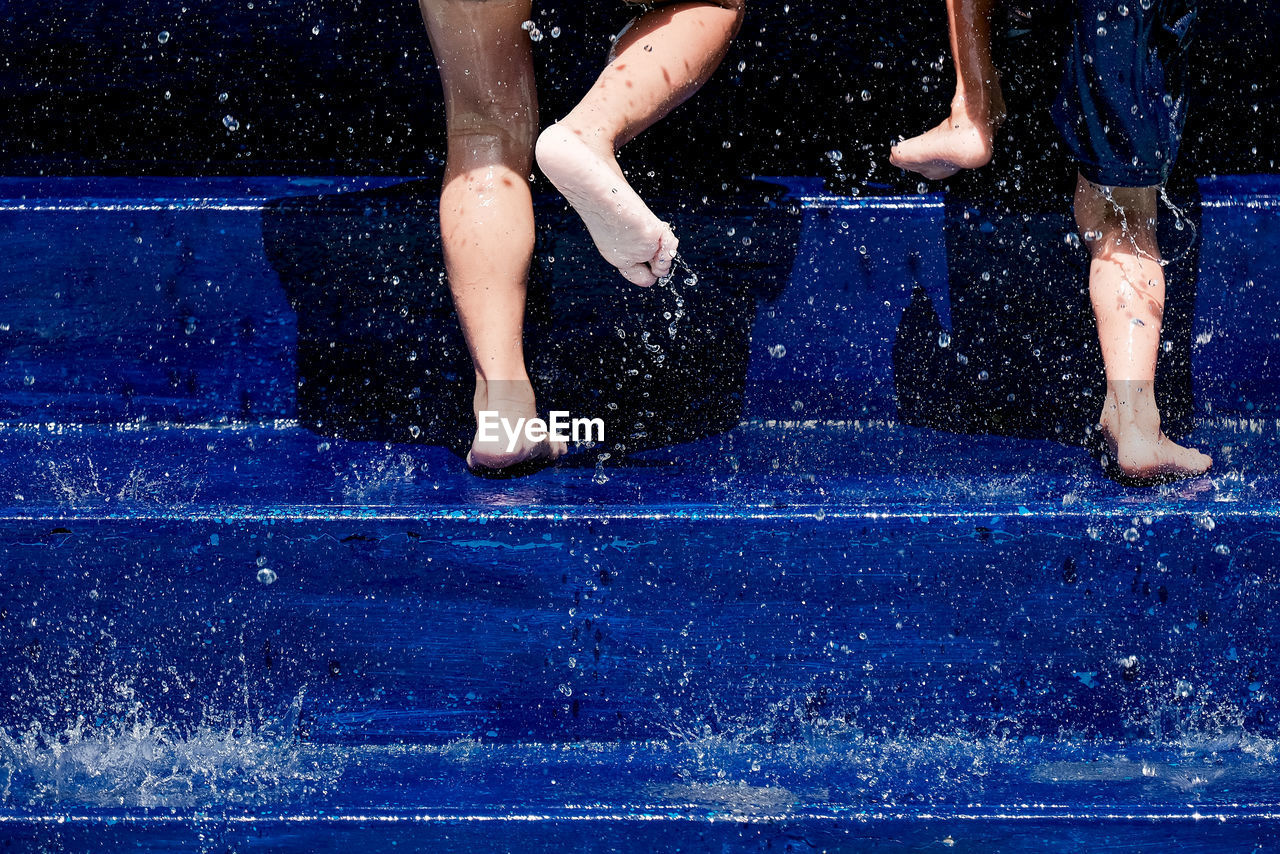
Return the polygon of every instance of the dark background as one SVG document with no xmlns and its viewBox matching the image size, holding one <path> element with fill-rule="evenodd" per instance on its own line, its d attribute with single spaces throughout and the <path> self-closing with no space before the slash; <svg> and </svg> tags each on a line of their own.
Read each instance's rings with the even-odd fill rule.
<svg viewBox="0 0 1280 854">
<path fill-rule="evenodd" d="M 241 0 L 203 4 L 194 0 L 49 0 L 0 4 L 5 59 L 0 64 L 0 172 L 8 174 L 435 174 L 442 150 L 443 119 L 434 65 L 416 5 L 408 0 Z M 892 136 L 920 131 L 940 119 L 952 87 L 942 3 L 862 2 L 810 4 L 753 0 L 744 29 L 721 70 L 704 94 L 627 151 L 627 162 L 661 163 L 668 180 L 766 174 L 805 174 L 832 177 L 843 190 L 914 190 L 917 182 L 889 167 L 883 155 Z M 1280 4 L 1272 0 L 1203 0 L 1193 65 L 1194 103 L 1183 161 L 1200 174 L 1274 171 L 1280 152 L 1280 74 L 1277 70 Z M 533 18 L 545 37 L 534 46 L 541 79 L 544 125 L 560 115 L 588 85 L 607 54 L 609 38 L 629 17 L 621 2 L 595 0 L 585 3 L 536 3 Z M 996 23 L 1006 82 L 1016 88 L 1019 74 L 1055 79 L 1064 0 L 1023 0 L 1005 4 Z M 223 123 L 228 115 L 239 125 L 234 132 Z"/>
<path fill-rule="evenodd" d="M 263 242 L 299 317 L 299 400 L 303 423 L 345 436 L 406 439 L 406 425 L 422 425 L 421 440 L 465 448 L 470 428 L 465 354 L 442 282 L 434 203 L 445 135 L 439 85 L 417 6 L 407 0 L 239 0 L 235 3 L 62 1 L 0 6 L 5 52 L 0 65 L 0 175 L 123 175 L 386 174 L 424 177 L 391 190 L 272 202 L 263 218 Z M 797 5 L 753 0 L 741 35 L 707 90 L 627 148 L 622 160 L 645 198 L 675 206 L 701 270 L 714 272 L 689 305 L 688 334 L 663 367 L 641 366 L 645 383 L 625 379 L 643 353 L 639 337 L 668 308 L 634 294 L 617 301 L 617 279 L 585 241 L 543 182 L 538 258 L 561 259 L 532 270 L 528 338 L 542 398 L 615 405 L 629 450 L 691 438 L 671 431 L 698 412 L 698 429 L 716 433 L 741 416 L 751 319 L 790 276 L 800 219 L 749 175 L 820 175 L 834 192 L 883 194 L 936 188 L 887 164 L 889 140 L 930 127 L 944 115 L 953 85 L 942 2 Z M 893 362 L 898 419 L 913 425 L 1083 441 L 1103 394 L 1100 356 L 1086 293 L 1087 252 L 1062 241 L 1074 228 L 1069 206 L 1075 171 L 1047 114 L 1061 75 L 1070 0 L 1002 0 L 993 30 L 1010 116 L 990 167 L 946 181 L 945 231 L 952 344 L 941 349 L 942 320 L 918 287 L 894 337 Z M 1170 285 L 1158 382 L 1166 429 L 1181 436 L 1193 415 L 1191 341 L 1201 234 L 1196 175 L 1274 172 L 1280 157 L 1280 0 L 1203 0 L 1191 62 L 1192 114 L 1170 190 L 1193 227 L 1174 232 L 1172 218 L 1161 218 Z M 592 81 L 629 12 L 620 1 L 535 5 L 533 18 L 544 37 L 535 44 L 544 125 L 565 113 Z M 734 217 L 737 230 L 762 229 L 750 252 L 722 225 Z M 879 238 L 911 259 L 915 248 L 888 231 Z M 859 411 L 832 389 L 829 412 Z M 383 385 L 370 388 L 368 365 L 380 364 Z M 634 321 L 623 341 L 612 333 Z"/>
</svg>

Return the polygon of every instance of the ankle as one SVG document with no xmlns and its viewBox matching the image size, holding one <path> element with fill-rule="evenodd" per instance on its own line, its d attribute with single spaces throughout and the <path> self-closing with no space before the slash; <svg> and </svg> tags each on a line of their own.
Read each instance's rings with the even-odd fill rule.
<svg viewBox="0 0 1280 854">
<path fill-rule="evenodd" d="M 1098 422 L 1103 431 L 1114 438 L 1128 435 L 1158 436 L 1161 432 L 1161 415 L 1150 389 L 1150 383 L 1140 385 L 1136 384 L 1122 393 L 1110 390 L 1104 404 Z"/>
<path fill-rule="evenodd" d="M 536 397 L 531 382 L 527 374 L 492 374 L 487 377 L 477 372 L 475 383 L 474 405 L 476 410 L 502 408 L 529 408 L 534 406 Z"/>
<path fill-rule="evenodd" d="M 573 137 L 597 155 L 603 157 L 612 157 L 616 152 L 618 135 L 599 121 L 571 113 L 546 130 L 557 129 Z"/>
<path fill-rule="evenodd" d="M 975 126 L 993 128 L 1001 123 L 1005 116 L 1005 108 L 998 78 L 978 91 L 972 92 L 962 89 L 957 91 L 951 103 L 951 114 L 953 119 L 963 118 Z"/>
</svg>

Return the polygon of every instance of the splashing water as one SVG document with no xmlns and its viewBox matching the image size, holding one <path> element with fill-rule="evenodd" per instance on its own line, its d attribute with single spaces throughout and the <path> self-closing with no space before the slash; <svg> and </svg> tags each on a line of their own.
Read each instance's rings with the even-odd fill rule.
<svg viewBox="0 0 1280 854">
<path fill-rule="evenodd" d="M 673 285 L 679 270 L 683 267 L 684 271 L 683 284 L 688 287 L 696 287 L 700 279 L 698 274 L 682 255 L 676 253 L 673 257 L 674 262 L 671 273 L 659 280 L 658 285 L 669 290 L 673 295 L 675 303 L 675 310 L 669 314 L 670 323 L 667 330 L 670 338 L 675 339 L 678 334 L 680 321 L 686 316 L 684 296 Z"/>
<path fill-rule="evenodd" d="M 1171 259 L 1167 259 L 1162 263 L 1166 265 L 1179 261 L 1188 254 L 1194 245 L 1197 234 L 1195 223 L 1187 213 L 1172 201 L 1168 194 L 1166 185 L 1161 184 L 1159 190 L 1159 198 L 1169 209 L 1175 217 L 1175 229 L 1179 231 L 1190 229 L 1189 238 L 1180 252 Z"/>
<path fill-rule="evenodd" d="M 35 723 L 20 733 L 0 728 L 0 804 L 52 805 L 57 804 L 97 807 L 151 808 L 159 806 L 184 808 L 223 804 L 252 804 L 268 797 L 278 798 L 282 787 L 302 794 L 335 783 L 341 769 L 330 765 L 324 772 L 303 760 L 296 736 L 305 689 L 297 694 L 284 716 L 257 727 L 242 723 L 223 724 L 203 723 L 184 734 L 151 719 L 139 706 L 120 719 L 103 725 L 91 724 L 84 715 L 61 731 L 50 731 Z"/>
</svg>

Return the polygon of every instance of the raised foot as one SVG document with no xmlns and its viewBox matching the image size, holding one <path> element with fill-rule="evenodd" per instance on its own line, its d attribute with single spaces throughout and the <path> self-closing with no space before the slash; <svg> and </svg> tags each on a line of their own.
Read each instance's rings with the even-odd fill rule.
<svg viewBox="0 0 1280 854">
<path fill-rule="evenodd" d="M 1127 485 L 1142 486 L 1159 484 L 1201 475 L 1212 467 L 1212 459 L 1198 450 L 1179 445 L 1171 440 L 1160 430 L 1145 431 L 1132 427 L 1126 430 L 1118 430 L 1105 423 L 1097 427 L 1104 444 L 1106 458 L 1104 462 L 1109 474 Z"/>
<path fill-rule="evenodd" d="M 531 386 L 525 394 L 520 388 L 510 393 L 487 393 L 483 384 L 478 384 L 475 402 L 477 430 L 466 458 L 467 467 L 472 474 L 492 478 L 510 478 L 532 473 L 549 465 L 567 452 L 566 444 L 545 439 L 531 440 L 521 427 L 538 415 Z"/>
<path fill-rule="evenodd" d="M 536 156 L 539 167 L 581 217 L 601 255 L 629 281 L 640 286 L 650 286 L 670 273 L 678 242 L 670 227 L 656 217 L 626 180 L 610 150 L 600 151 L 588 144 L 582 136 L 560 123 L 545 130 L 537 141 Z"/>
<path fill-rule="evenodd" d="M 890 160 L 895 166 L 917 173 L 930 180 L 940 180 L 950 177 L 963 169 L 977 169 L 990 162 L 994 149 L 994 139 L 1004 115 L 985 121 L 976 121 L 954 110 L 951 115 L 936 127 L 917 136 L 898 142 L 891 147 Z"/>
</svg>

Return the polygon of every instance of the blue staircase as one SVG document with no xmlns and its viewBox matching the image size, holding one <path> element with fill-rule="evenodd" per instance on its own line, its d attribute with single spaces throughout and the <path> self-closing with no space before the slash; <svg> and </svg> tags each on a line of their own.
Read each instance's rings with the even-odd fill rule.
<svg viewBox="0 0 1280 854">
<path fill-rule="evenodd" d="M 533 477 L 500 483 L 467 476 L 459 456 L 470 436 L 468 368 L 443 278 L 431 183 L 390 178 L 0 179 L 0 837 L 15 850 L 378 850 L 815 851 L 1274 850 L 1280 804 L 1276 639 L 1280 624 L 1280 339 L 1273 322 L 1280 285 L 1280 178 L 1253 175 L 1201 181 L 1161 242 L 1172 261 L 1161 391 L 1168 424 L 1216 457 L 1211 477 L 1145 491 L 1107 481 L 1082 445 L 1104 389 L 1067 202 L 1013 212 L 960 196 L 828 196 L 819 181 L 762 178 L 743 192 L 654 205 L 678 225 L 688 262 L 666 289 L 626 289 L 561 204 L 542 199 L 527 338 L 543 404 L 607 419 L 606 440 Z"/>
</svg>

